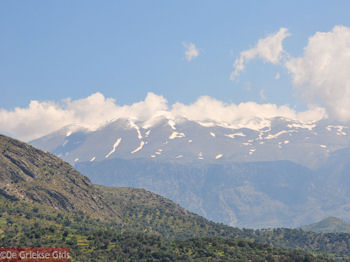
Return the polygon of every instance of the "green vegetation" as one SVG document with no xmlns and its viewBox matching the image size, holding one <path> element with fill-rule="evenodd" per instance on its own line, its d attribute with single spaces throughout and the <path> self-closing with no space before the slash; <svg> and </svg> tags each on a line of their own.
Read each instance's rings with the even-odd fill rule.
<svg viewBox="0 0 350 262">
<path fill-rule="evenodd" d="M 271 261 L 331 261 L 328 259 L 314 256 L 304 251 L 289 250 L 283 249 L 267 244 L 260 244 L 252 241 L 217 238 L 201 238 L 169 241 L 159 236 L 151 234 L 137 233 L 122 228 L 115 224 L 107 224 L 91 219 L 82 212 L 64 212 L 36 204 L 31 204 L 8 200 L 0 197 L 0 209 L 1 213 L 0 222 L 0 247 L 69 247 L 72 251 L 73 261 L 179 261 Z"/>
<path fill-rule="evenodd" d="M 301 229 L 305 231 L 309 231 L 319 233 L 350 233 L 350 224 L 345 222 L 342 220 L 335 217 L 329 217 L 319 222 L 301 227 Z"/>
<path fill-rule="evenodd" d="M 297 230 L 282 229 L 271 231 L 240 230 L 209 222 L 202 218 L 203 222 L 210 231 L 206 233 L 199 225 L 192 223 L 193 235 L 213 235 L 213 237 L 190 239 L 176 240 L 172 238 L 161 237 L 160 233 L 142 233 L 142 226 L 135 226 L 139 220 L 140 225 L 147 223 L 147 219 L 141 216 L 129 217 L 130 224 L 107 223 L 91 218 L 82 212 L 66 212 L 38 204 L 34 204 L 10 200 L 0 196 L 0 247 L 26 247 L 30 246 L 41 247 L 70 247 L 75 261 L 114 261 L 110 258 L 118 258 L 122 261 L 130 259 L 138 260 L 165 261 L 184 261 L 188 260 L 209 261 L 215 260 L 220 261 L 242 261 L 268 259 L 268 261 L 328 261 L 323 258 L 317 257 L 300 250 L 301 249 L 320 251 L 327 249 L 327 246 L 318 244 L 322 239 L 324 243 L 333 243 L 331 251 L 341 251 L 345 254 L 350 249 L 345 246 L 341 249 L 339 235 L 332 234 L 326 235 L 312 234 Z M 166 226 L 166 222 L 160 220 L 154 223 L 155 227 L 166 236 L 172 236 L 168 229 L 176 230 L 182 226 L 179 220 L 177 227 Z M 131 193 L 137 189 L 129 190 L 123 187 L 122 192 L 127 192 L 134 201 L 138 202 L 137 197 Z M 298 252 L 279 248 L 282 243 L 287 247 L 299 248 Z M 133 201 L 129 202 L 131 210 L 137 210 L 142 212 L 142 204 L 133 208 Z M 150 193 L 141 189 L 141 195 Z M 157 208 L 153 212 L 149 209 L 150 214 L 157 213 Z M 214 237 L 221 234 L 226 238 Z M 190 235 L 189 228 L 185 235 Z M 157 228 L 157 224 L 164 225 Z M 175 230 L 174 235 L 179 236 Z M 350 243 L 348 238 L 345 243 Z M 224 229 L 228 229 L 224 235 Z M 270 260 L 272 256 L 276 260 Z M 125 217 L 129 216 L 126 212 Z M 345 259 L 345 256 L 339 258 Z"/>
<path fill-rule="evenodd" d="M 161 236 L 168 239 L 184 239 L 196 237 L 206 237 L 211 236 L 216 237 L 218 236 L 235 238 L 242 234 L 241 230 L 209 221 L 202 217 L 188 211 L 171 201 L 158 195 L 142 189 L 128 188 L 121 188 L 96 186 L 100 191 L 110 205 L 117 213 L 121 215 L 124 227 L 135 232 L 150 233 Z"/>
</svg>

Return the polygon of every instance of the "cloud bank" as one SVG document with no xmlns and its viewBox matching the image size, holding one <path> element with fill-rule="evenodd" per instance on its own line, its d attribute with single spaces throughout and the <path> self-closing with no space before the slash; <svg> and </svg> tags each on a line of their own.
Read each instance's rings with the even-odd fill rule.
<svg viewBox="0 0 350 262">
<path fill-rule="evenodd" d="M 316 121 L 326 116 L 322 108 L 315 108 L 304 112 L 298 113 L 287 106 L 279 106 L 271 104 L 258 104 L 254 102 L 250 102 L 237 104 L 228 104 L 207 96 L 200 97 L 197 101 L 189 105 L 178 103 L 169 106 L 167 100 L 162 96 L 151 93 L 148 93 L 144 101 L 137 102 L 131 105 L 118 105 L 114 99 L 110 98 L 106 98 L 100 93 L 95 93 L 88 97 L 76 100 L 66 99 L 60 102 L 50 101 L 31 101 L 27 108 L 16 108 L 12 111 L 8 111 L 4 109 L 0 110 L 0 132 L 9 134 L 26 142 L 58 130 L 67 126 L 76 126 L 90 130 L 95 130 L 109 122 L 119 119 L 124 118 L 134 121 L 141 125 L 146 125 L 151 126 L 156 123 L 160 116 L 176 121 L 182 121 L 184 118 L 204 124 L 218 124 L 224 126 L 235 128 L 245 127 L 255 129 L 262 128 L 269 124 L 269 119 L 275 117 L 283 117 L 301 121 Z"/>
<path fill-rule="evenodd" d="M 253 59 L 258 57 L 262 59 L 266 62 L 276 64 L 280 63 L 281 59 L 283 58 L 284 52 L 283 46 L 282 44 L 284 39 L 290 36 L 288 29 L 281 27 L 279 31 L 262 39 L 260 39 L 255 47 L 241 52 L 240 57 L 235 60 L 234 65 L 234 70 L 231 74 L 230 79 L 235 80 L 239 76 L 240 72 L 244 70 L 246 63 Z"/>
<path fill-rule="evenodd" d="M 293 81 L 304 99 L 308 103 L 317 103 L 325 106 L 330 115 L 341 121 L 350 121 L 350 28 L 343 26 L 335 26 L 331 32 L 318 32 L 309 38 L 307 46 L 305 47 L 303 56 L 295 58 L 291 58 L 285 65 L 293 77 Z"/>
<path fill-rule="evenodd" d="M 245 67 L 246 63 L 255 58 L 260 58 L 267 62 L 274 64 L 280 64 L 286 68 L 291 75 L 297 92 L 306 104 L 310 106 L 316 104 L 322 107 L 325 107 L 330 118 L 345 122 L 350 120 L 350 28 L 343 26 L 336 26 L 329 32 L 317 32 L 310 37 L 304 51 L 303 55 L 299 57 L 291 57 L 283 48 L 282 43 L 284 39 L 290 35 L 286 28 L 282 28 L 276 33 L 263 39 L 259 40 L 256 47 L 242 52 L 239 58 L 235 60 L 234 66 L 234 70 L 231 74 L 231 80 L 235 79 Z M 277 73 L 276 80 L 281 76 Z"/>
<path fill-rule="evenodd" d="M 190 42 L 190 43 L 183 42 L 183 46 L 184 46 L 186 50 L 185 53 L 185 57 L 188 62 L 191 62 L 194 58 L 198 57 L 200 52 L 199 51 L 194 44 Z"/>
</svg>

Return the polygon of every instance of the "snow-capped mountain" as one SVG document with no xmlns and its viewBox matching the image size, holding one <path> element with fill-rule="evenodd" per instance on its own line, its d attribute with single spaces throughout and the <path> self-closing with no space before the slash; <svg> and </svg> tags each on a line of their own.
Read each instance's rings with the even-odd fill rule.
<svg viewBox="0 0 350 262">
<path fill-rule="evenodd" d="M 228 127 L 224 125 L 209 123 L 202 123 L 181 119 L 176 121 L 162 117 L 152 124 L 139 123 L 130 119 L 119 119 L 104 126 L 94 131 L 85 130 L 75 126 L 70 126 L 31 142 L 31 144 L 45 150 L 52 152 L 72 164 L 89 161 L 101 161 L 114 158 L 130 159 L 139 158 L 161 161 L 171 161 L 179 163 L 211 163 L 289 160 L 314 169 L 327 159 L 330 153 L 350 146 L 350 136 L 348 126 L 331 124 L 324 120 L 317 122 L 303 122 L 281 118 L 270 119 L 269 121 L 259 119 L 255 121 L 266 121 L 259 128 L 251 129 L 246 127 L 238 128 Z"/>
<path fill-rule="evenodd" d="M 345 219 L 349 217 L 350 187 L 348 176 L 348 164 L 350 160 L 350 135 L 348 126 L 330 123 L 325 120 L 314 122 L 303 122 L 284 118 L 258 119 L 241 126 L 229 126 L 222 123 L 206 123 L 181 119 L 175 120 L 162 116 L 151 121 L 139 122 L 132 119 L 118 119 L 94 131 L 82 129 L 77 126 L 70 126 L 31 142 L 35 146 L 54 153 L 72 164 L 96 184 L 144 188 L 164 196 L 199 214 L 217 222 L 222 222 L 233 226 L 250 227 L 289 227 L 312 223 L 329 216 L 335 216 Z"/>
</svg>

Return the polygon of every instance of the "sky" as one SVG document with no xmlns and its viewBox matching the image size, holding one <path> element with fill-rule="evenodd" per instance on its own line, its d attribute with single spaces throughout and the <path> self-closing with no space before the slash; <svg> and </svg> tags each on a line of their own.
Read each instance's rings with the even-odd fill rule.
<svg viewBox="0 0 350 262">
<path fill-rule="evenodd" d="M 26 140 L 36 138 L 69 124 L 76 123 L 95 128 L 120 114 L 120 110 L 141 104 L 147 107 L 136 110 L 154 113 L 159 111 L 176 112 L 181 107 L 181 116 L 194 117 L 203 111 L 203 101 L 212 105 L 213 118 L 221 112 L 227 112 L 233 116 L 225 121 L 231 122 L 242 118 L 242 107 L 249 105 L 251 116 L 269 106 L 267 117 L 282 115 L 289 110 L 293 116 L 308 115 L 316 120 L 325 117 L 344 122 L 350 121 L 350 81 L 346 79 L 350 74 L 350 1 L 206 1 L 202 0 L 194 1 L 144 1 L 36 0 L 24 1 L 2 0 L 0 6 L 0 132 Z M 133 117 L 141 118 L 140 112 Z"/>
</svg>

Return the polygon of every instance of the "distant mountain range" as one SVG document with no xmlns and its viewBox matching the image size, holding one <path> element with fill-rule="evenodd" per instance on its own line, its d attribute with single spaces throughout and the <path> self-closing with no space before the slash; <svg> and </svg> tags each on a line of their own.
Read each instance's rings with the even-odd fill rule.
<svg viewBox="0 0 350 262">
<path fill-rule="evenodd" d="M 104 126 L 94 131 L 88 131 L 76 126 L 68 126 L 51 134 L 30 142 L 33 145 L 53 153 L 72 164 L 91 161 L 101 161 L 114 158 L 129 159 L 141 158 L 163 162 L 190 163 L 211 163 L 267 161 L 288 160 L 312 168 L 317 168 L 329 157 L 330 153 L 350 146 L 349 127 L 341 125 L 335 125 L 324 121 L 303 123 L 283 118 L 276 118 L 268 120 L 255 119 L 256 122 L 266 121 L 260 124 L 261 128 L 257 129 L 257 124 L 253 125 L 248 123 L 241 128 L 234 129 L 223 124 L 203 123 L 181 119 L 176 121 L 160 116 L 153 124 L 137 122 L 130 119 L 119 119 Z"/>
<path fill-rule="evenodd" d="M 174 120 L 163 117 L 159 117 L 150 124 L 137 122 L 131 119 L 119 119 L 106 125 L 95 131 L 88 131 L 75 126 L 70 126 L 31 142 L 35 146 L 54 154 L 69 162 L 86 175 L 95 183 L 105 185 L 140 187 L 162 195 L 203 216 L 212 220 L 234 226 L 247 227 L 297 227 L 315 222 L 329 216 L 335 216 L 346 219 L 350 217 L 350 180 L 347 174 L 350 161 L 350 136 L 348 127 L 323 120 L 318 122 L 303 122 L 282 118 L 266 120 L 256 119 L 254 124 L 246 123 L 242 128 L 225 126 L 224 124 L 196 122 L 183 119 Z"/>
</svg>

